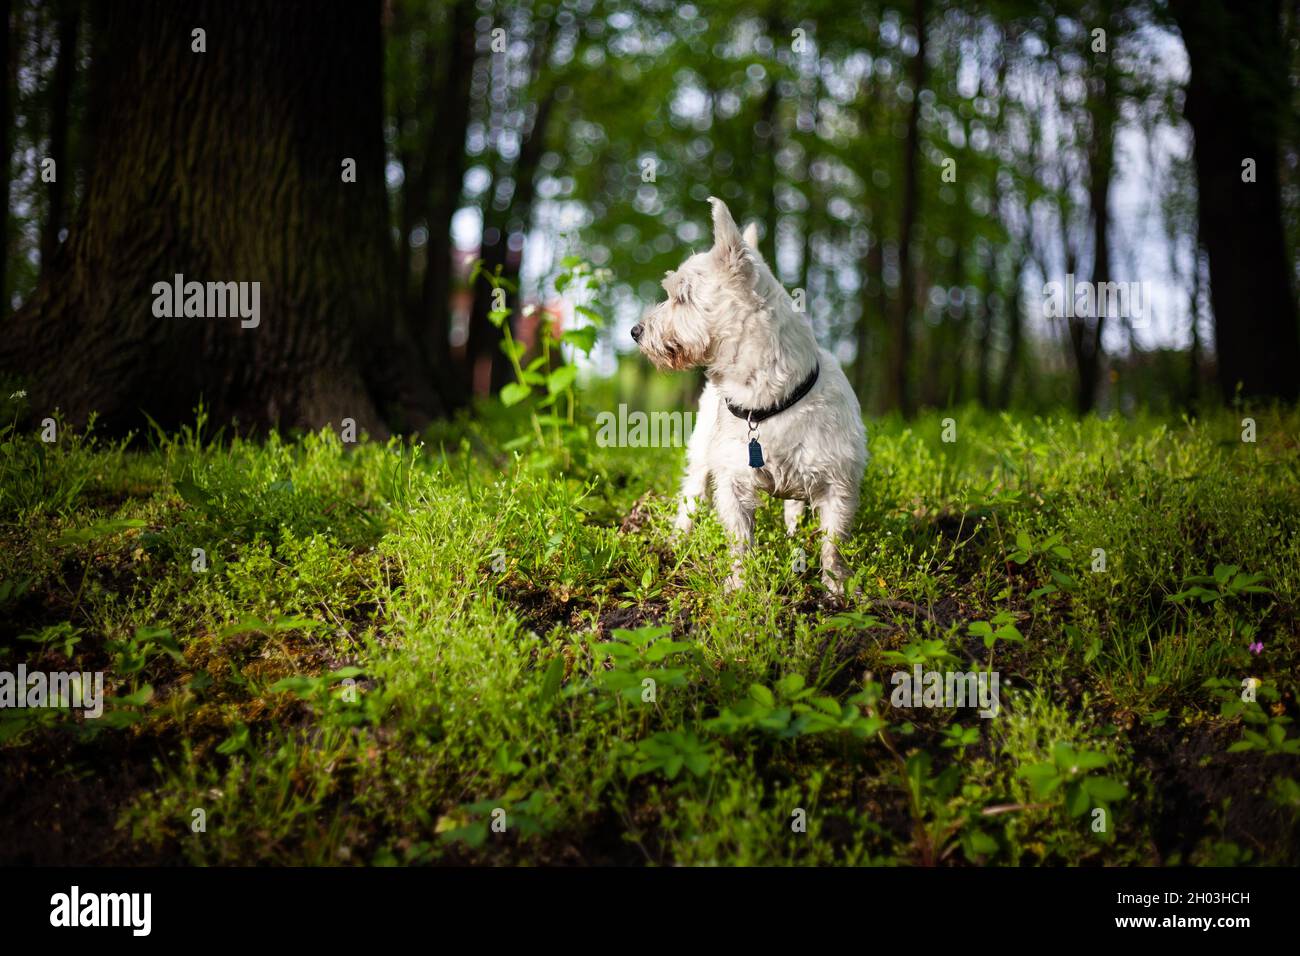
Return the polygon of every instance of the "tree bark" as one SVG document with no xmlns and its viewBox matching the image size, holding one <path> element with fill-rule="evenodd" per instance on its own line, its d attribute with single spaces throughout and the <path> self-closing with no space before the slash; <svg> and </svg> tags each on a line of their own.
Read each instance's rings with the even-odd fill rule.
<svg viewBox="0 0 1300 956">
<path fill-rule="evenodd" d="M 321 426 L 348 418 L 379 436 L 389 423 L 418 427 L 437 408 L 431 393 L 411 372 L 389 308 L 387 211 L 382 134 L 382 43 L 379 4 L 373 0 L 332 7 L 328 15 L 306 0 L 223 0 L 180 5 L 156 0 L 93 5 L 95 160 L 82 206 L 57 264 L 0 340 L 0 367 L 23 373 L 37 418 L 58 407 L 75 423 L 97 412 L 104 427 L 116 433 L 140 426 L 142 410 L 166 427 L 187 421 L 201 398 L 215 420 L 254 430 Z M 179 274 L 194 282 L 260 282 L 260 325 L 244 328 L 239 318 L 155 318 L 155 285 Z M 193 52 L 191 30 L 206 29 L 206 52 Z M 356 182 L 343 182 L 343 159 L 356 160 Z"/>
<path fill-rule="evenodd" d="M 1300 330 L 1283 225 L 1279 162 L 1282 125 L 1290 114 L 1289 56 L 1281 27 L 1281 0 L 1171 0 L 1169 8 L 1183 37 L 1190 63 L 1185 113 L 1194 133 L 1200 234 L 1208 254 L 1219 385 L 1225 399 L 1232 399 L 1239 385 L 1244 397 L 1295 400 L 1300 390 Z M 1243 181 L 1243 162 L 1254 160 L 1255 182 Z"/>
</svg>

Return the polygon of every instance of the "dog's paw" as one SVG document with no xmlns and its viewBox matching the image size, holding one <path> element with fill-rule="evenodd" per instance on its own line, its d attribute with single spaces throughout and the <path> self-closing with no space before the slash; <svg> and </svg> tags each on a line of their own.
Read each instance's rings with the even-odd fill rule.
<svg viewBox="0 0 1300 956">
<path fill-rule="evenodd" d="M 818 606 L 822 609 L 828 612 L 835 613 L 846 610 L 849 606 L 843 594 L 837 594 L 828 590 L 815 600 Z"/>
<path fill-rule="evenodd" d="M 836 571 L 826 570 L 821 575 L 821 580 L 826 590 L 828 601 L 834 602 L 836 606 L 843 607 L 845 603 L 845 582 L 848 576 L 842 571 Z"/>
<path fill-rule="evenodd" d="M 724 584 L 724 590 L 728 593 L 733 593 L 744 589 L 744 583 L 742 575 L 742 566 L 740 561 L 737 560 L 733 563 L 731 571 Z"/>
</svg>

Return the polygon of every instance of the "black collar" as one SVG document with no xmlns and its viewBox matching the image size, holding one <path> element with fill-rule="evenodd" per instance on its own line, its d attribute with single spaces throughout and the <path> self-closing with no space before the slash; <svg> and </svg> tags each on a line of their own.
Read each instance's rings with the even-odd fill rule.
<svg viewBox="0 0 1300 956">
<path fill-rule="evenodd" d="M 748 409 L 734 405 L 727 401 L 726 406 L 733 415 L 752 424 L 757 424 L 790 408 L 798 402 L 809 393 L 817 381 L 819 374 L 819 364 L 817 364 L 807 378 L 788 396 L 778 404 L 762 409 Z"/>
</svg>

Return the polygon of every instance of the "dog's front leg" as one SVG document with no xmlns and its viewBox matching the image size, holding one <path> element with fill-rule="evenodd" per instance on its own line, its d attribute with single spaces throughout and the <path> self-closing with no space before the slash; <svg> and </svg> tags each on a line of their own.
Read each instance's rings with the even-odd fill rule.
<svg viewBox="0 0 1300 956">
<path fill-rule="evenodd" d="M 744 487 L 733 479 L 719 477 L 714 490 L 714 506 L 719 518 L 731 541 L 733 560 L 731 572 L 726 583 L 727 590 L 737 590 L 743 586 L 741 570 L 743 557 L 752 545 L 757 497 L 752 487 Z"/>
<path fill-rule="evenodd" d="M 784 526 L 788 537 L 792 537 L 796 534 L 799 522 L 805 510 L 805 501 L 796 499 L 787 499 L 783 505 Z"/>
<path fill-rule="evenodd" d="M 821 555 L 822 581 L 829 592 L 838 599 L 844 597 L 844 585 L 848 577 L 848 570 L 839 552 L 839 541 L 848 536 L 857 507 L 858 501 L 856 492 L 839 489 L 828 489 L 814 501 L 821 525 L 822 537 Z"/>
<path fill-rule="evenodd" d="M 690 531 L 693 520 L 693 513 L 700 499 L 707 495 L 710 475 L 708 459 L 717 417 L 717 398 L 707 385 L 700 399 L 700 411 L 688 442 L 686 472 L 682 483 L 678 508 L 673 531 L 674 541 Z"/>
<path fill-rule="evenodd" d="M 675 539 L 684 535 L 690 531 L 693 519 L 693 513 L 699 501 L 707 492 L 709 471 L 702 454 L 694 458 L 688 457 L 687 469 L 682 484 L 673 533 Z"/>
</svg>

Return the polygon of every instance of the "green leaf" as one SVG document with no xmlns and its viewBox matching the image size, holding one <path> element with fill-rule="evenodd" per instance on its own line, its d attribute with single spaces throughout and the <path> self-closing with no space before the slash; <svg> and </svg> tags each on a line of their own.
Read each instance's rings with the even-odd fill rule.
<svg viewBox="0 0 1300 956">
<path fill-rule="evenodd" d="M 781 696 L 785 698 L 792 698 L 800 692 L 805 686 L 805 680 L 801 674 L 793 673 L 782 677 L 777 683 L 776 687 Z"/>
<path fill-rule="evenodd" d="M 596 326 L 586 326 L 576 329 L 570 329 L 562 334 L 562 341 L 572 345 L 585 355 L 589 355 L 594 347 L 598 335 Z"/>
<path fill-rule="evenodd" d="M 1073 817 L 1082 815 L 1088 811 L 1090 803 L 1089 796 L 1084 786 L 1077 782 L 1070 785 L 1067 789 L 1067 812 Z"/>
<path fill-rule="evenodd" d="M 1074 761 L 1073 765 L 1082 770 L 1087 770 L 1096 769 L 1106 766 L 1110 763 L 1110 758 L 1104 754 L 1093 751 L 1080 751 L 1074 754 Z"/>
<path fill-rule="evenodd" d="M 214 496 L 197 484 L 193 477 L 193 472 L 188 470 L 174 483 L 174 488 L 184 502 L 202 511 L 208 511 L 214 502 Z"/>
<path fill-rule="evenodd" d="M 500 394 L 501 401 L 507 408 L 515 405 L 522 401 L 530 395 L 532 390 L 527 384 L 517 383 L 510 383 L 503 387 Z"/>
<path fill-rule="evenodd" d="M 563 681 L 565 670 L 565 661 L 563 657 L 558 656 L 550 662 L 544 676 L 540 696 L 541 700 L 547 700 L 556 695 L 560 689 Z"/>
<path fill-rule="evenodd" d="M 1021 767 L 1017 770 L 1017 775 L 1029 781 L 1035 796 L 1040 798 L 1048 796 L 1059 787 L 1062 782 L 1055 764 L 1049 763 L 1038 763 Z"/>
<path fill-rule="evenodd" d="M 577 377 L 577 368 L 573 365 L 565 365 L 558 368 L 549 375 L 547 382 L 548 391 L 552 394 L 563 392 L 571 386 Z"/>
<path fill-rule="evenodd" d="M 1096 800 L 1103 803 L 1109 803 L 1124 799 L 1128 794 L 1126 787 L 1121 783 L 1109 777 L 1091 777 L 1084 780 L 1084 785 L 1090 795 Z"/>
</svg>

